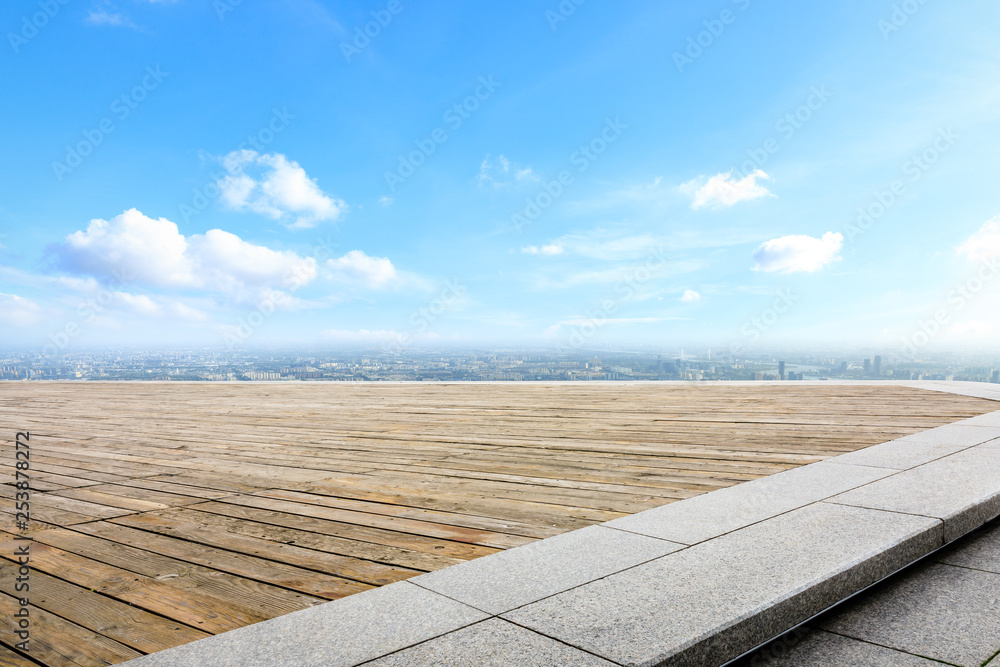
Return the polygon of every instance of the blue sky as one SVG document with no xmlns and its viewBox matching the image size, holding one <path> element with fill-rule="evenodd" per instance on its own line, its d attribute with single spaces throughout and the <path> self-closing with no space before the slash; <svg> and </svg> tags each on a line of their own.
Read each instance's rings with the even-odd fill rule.
<svg viewBox="0 0 1000 667">
<path fill-rule="evenodd" d="M 1000 329 L 999 208 L 996 163 L 1000 126 L 998 8 L 994 2 L 886 1 L 803 3 L 730 0 L 700 3 L 543 1 L 457 3 L 209 0 L 16 0 L 2 5 L 0 129 L 6 159 L 0 162 L 0 313 L 4 343 L 53 352 L 101 344 L 488 344 L 586 347 L 608 344 L 711 345 L 734 351 L 770 344 L 850 343 L 894 350 L 991 343 Z"/>
</svg>

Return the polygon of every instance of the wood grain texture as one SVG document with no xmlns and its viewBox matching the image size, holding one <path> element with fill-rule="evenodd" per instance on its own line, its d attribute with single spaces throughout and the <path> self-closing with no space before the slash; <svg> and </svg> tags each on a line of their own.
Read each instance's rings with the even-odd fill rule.
<svg viewBox="0 0 1000 667">
<path fill-rule="evenodd" d="M 110 664 L 614 518 L 786 470 L 996 409 L 995 402 L 891 385 L 595 383 L 403 384 L 375 383 L 0 383 L 0 421 L 8 433 L 31 431 L 33 614 L 37 650 L 29 656 L 15 650 L 9 632 L 0 637 L 0 665 Z M 13 447 L 5 449 L 0 478 L 0 614 L 17 609 L 12 581 L 15 533 Z"/>
</svg>

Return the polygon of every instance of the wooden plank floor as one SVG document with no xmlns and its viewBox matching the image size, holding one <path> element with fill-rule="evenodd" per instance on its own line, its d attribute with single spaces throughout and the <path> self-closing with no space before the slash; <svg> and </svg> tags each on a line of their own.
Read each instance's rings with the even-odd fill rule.
<svg viewBox="0 0 1000 667">
<path fill-rule="evenodd" d="M 0 665 L 96 665 L 111 664 L 564 532 L 721 488 L 997 409 L 995 402 L 889 385 L 707 385 L 562 383 L 456 384 L 0 383 L 0 422 L 7 435 L 0 482 Z M 16 651 L 12 614 L 17 609 L 12 436 L 31 431 L 32 636 L 30 658 Z"/>
</svg>

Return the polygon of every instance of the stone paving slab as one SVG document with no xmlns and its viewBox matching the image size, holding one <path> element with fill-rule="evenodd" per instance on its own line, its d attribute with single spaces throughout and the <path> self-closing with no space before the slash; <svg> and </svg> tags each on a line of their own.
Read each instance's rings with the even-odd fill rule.
<svg viewBox="0 0 1000 667">
<path fill-rule="evenodd" d="M 839 634 L 966 667 L 978 667 L 995 654 L 1000 644 L 1000 575 L 982 571 L 931 563 L 890 582 L 875 593 L 818 624 L 822 629 Z"/>
<path fill-rule="evenodd" d="M 873 644 L 822 631 L 811 631 L 802 642 L 788 649 L 783 648 L 770 655 L 766 653 L 752 661 L 752 667 L 941 667 L 941 663 Z"/>
<path fill-rule="evenodd" d="M 813 501 L 787 495 L 767 492 L 755 487 L 748 488 L 746 483 L 713 492 L 613 520 L 602 525 L 626 531 L 689 545 L 693 545 L 754 524 L 804 506 Z"/>
<path fill-rule="evenodd" d="M 935 557 L 936 562 L 956 566 L 970 568 L 1000 574 L 1000 526 L 991 530 L 978 531 L 962 540 L 962 544 L 944 550 Z"/>
<path fill-rule="evenodd" d="M 421 665 L 440 667 L 564 667 L 569 665 L 583 667 L 612 667 L 613 663 L 496 618 L 445 635 L 440 638 L 368 663 L 364 667 L 410 667 Z"/>
<path fill-rule="evenodd" d="M 981 444 L 994 439 L 1000 438 L 1000 427 L 984 423 L 969 424 L 964 421 L 913 434 L 905 437 L 915 442 L 933 442 L 969 446 Z"/>
<path fill-rule="evenodd" d="M 981 569 L 977 565 L 1000 570 L 1000 520 L 996 520 L 955 542 L 942 551 L 896 575 L 809 623 L 809 627 L 797 628 L 735 663 L 733 667 L 782 667 L 794 665 L 917 665 L 906 655 L 918 655 L 944 662 L 929 663 L 975 667 L 1000 664 L 1000 573 Z"/>
<path fill-rule="evenodd" d="M 992 426 L 996 427 L 1000 426 L 1000 411 L 980 415 L 963 421 L 963 423 Z"/>
<path fill-rule="evenodd" d="M 905 437 L 839 456 L 835 459 L 839 463 L 886 468 L 897 470 L 906 470 L 958 452 L 975 445 L 951 442 L 915 440 L 910 436 Z"/>
<path fill-rule="evenodd" d="M 504 551 L 487 558 L 480 558 L 411 579 L 413 583 L 492 614 L 499 614 L 681 549 L 683 545 L 599 526 L 586 528 Z"/>
<path fill-rule="evenodd" d="M 926 389 L 1000 401 L 1000 385 L 976 382 L 958 381 L 907 381 L 898 383 L 903 386 L 909 386 L 922 389 Z"/>
<path fill-rule="evenodd" d="M 746 487 L 745 491 L 778 494 L 809 501 L 818 501 L 870 483 L 893 474 L 894 471 L 865 466 L 845 465 L 830 460 L 826 460 L 746 482 L 737 487 Z"/>
<path fill-rule="evenodd" d="M 867 466 L 843 465 L 828 460 L 779 473 L 724 489 L 613 520 L 602 525 L 689 545 L 693 545 L 751 525 L 891 475 L 894 471 Z"/>
<path fill-rule="evenodd" d="M 293 664 L 297 667 L 348 667 L 388 654 L 488 618 L 480 611 L 403 581 L 367 591 L 309 609 L 300 611 L 129 661 L 131 667 L 270 667 Z"/>
<path fill-rule="evenodd" d="M 997 464 L 1000 459 L 1000 441 L 991 441 L 926 464 L 834 497 L 829 501 L 848 505 L 937 518 L 945 521 L 945 539 L 949 542 L 1000 516 L 1000 468 Z"/>
<path fill-rule="evenodd" d="M 748 650 L 920 557 L 942 544 L 939 520 L 820 503 L 806 507 L 616 574 L 503 615 L 518 624 L 622 664 L 649 665 L 720 664 Z"/>
</svg>

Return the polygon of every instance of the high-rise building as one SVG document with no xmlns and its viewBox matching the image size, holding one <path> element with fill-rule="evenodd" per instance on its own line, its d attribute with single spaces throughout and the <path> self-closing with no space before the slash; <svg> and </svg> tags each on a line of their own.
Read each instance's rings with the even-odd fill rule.
<svg viewBox="0 0 1000 667">
<path fill-rule="evenodd" d="M 863 361 L 863 376 L 871 376 L 871 359 L 865 358 Z"/>
<path fill-rule="evenodd" d="M 991 382 L 996 384 L 1000 384 L 1000 370 L 994 370 L 991 377 Z"/>
<path fill-rule="evenodd" d="M 785 361 L 779 361 L 778 376 L 779 380 L 785 380 Z"/>
<path fill-rule="evenodd" d="M 881 355 L 875 355 L 874 359 L 872 371 L 873 375 L 877 377 L 881 376 Z"/>
<path fill-rule="evenodd" d="M 840 370 L 841 374 L 846 374 L 846 373 L 848 369 L 848 362 L 843 360 L 840 364 Z"/>
</svg>

